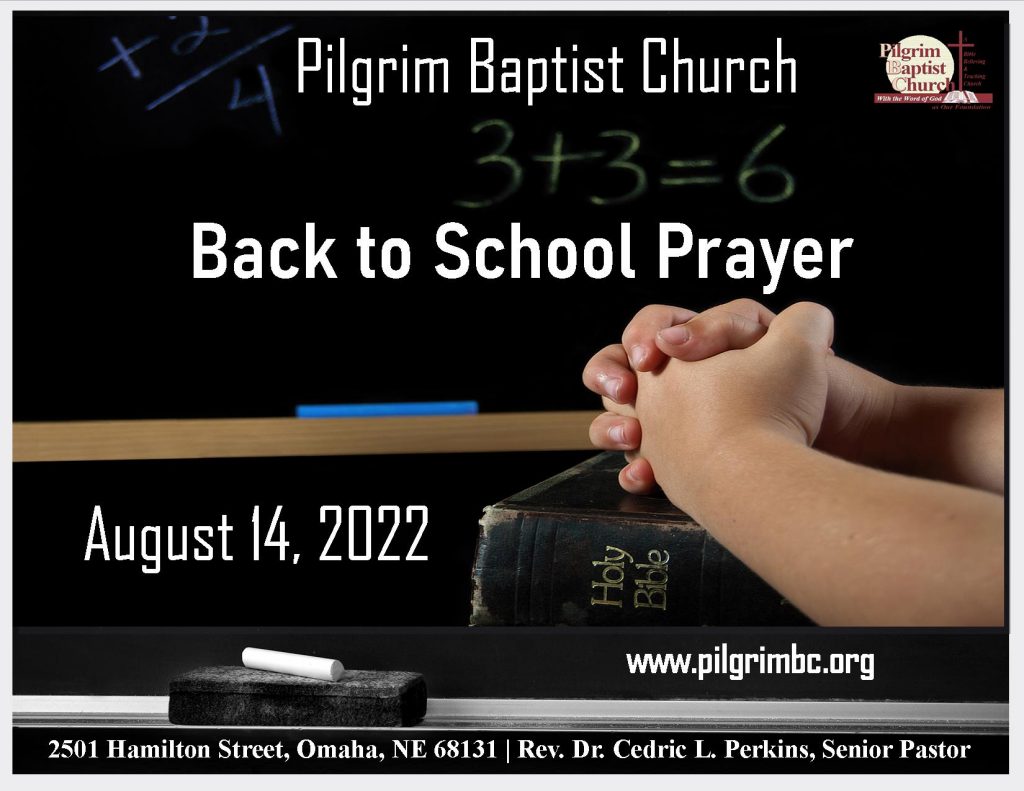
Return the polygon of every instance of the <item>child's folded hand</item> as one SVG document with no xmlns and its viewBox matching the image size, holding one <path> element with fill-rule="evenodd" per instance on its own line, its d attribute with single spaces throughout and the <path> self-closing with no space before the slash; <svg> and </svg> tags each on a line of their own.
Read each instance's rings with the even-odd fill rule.
<svg viewBox="0 0 1024 791">
<path fill-rule="evenodd" d="M 655 487 L 655 480 L 649 464 L 635 452 L 640 446 L 642 432 L 632 407 L 637 391 L 637 372 L 650 371 L 662 365 L 671 357 L 689 361 L 701 360 L 727 350 L 745 348 L 762 338 L 775 314 L 753 300 L 740 299 L 697 313 L 688 309 L 665 305 L 649 305 L 639 311 L 626 327 L 621 343 L 605 347 L 588 362 L 583 374 L 584 385 L 602 397 L 606 412 L 594 420 L 590 428 L 590 441 L 600 449 L 625 451 L 630 464 L 621 472 L 620 481 L 626 490 L 636 493 L 646 493 Z"/>
<path fill-rule="evenodd" d="M 644 493 L 655 487 L 653 472 L 637 453 L 643 433 L 630 408 L 636 396 L 636 372 L 646 372 L 663 365 L 668 358 L 694 362 L 728 350 L 745 349 L 762 338 L 776 315 L 752 299 L 739 299 L 699 313 L 666 305 L 649 305 L 637 313 L 623 332 L 622 344 L 606 347 L 593 357 L 584 370 L 584 384 L 603 398 L 607 412 L 594 421 L 589 432 L 592 443 L 601 449 L 625 451 L 631 463 L 622 473 L 623 486 L 631 492 Z M 886 423 L 892 411 L 896 387 L 891 383 L 832 355 L 828 362 L 829 392 L 824 419 L 816 441 L 816 447 L 852 461 L 869 461 L 888 440 Z"/>
<path fill-rule="evenodd" d="M 673 481 L 685 491 L 666 491 L 675 503 L 691 503 L 691 487 L 701 486 L 703 462 L 723 443 L 745 443 L 769 436 L 808 446 L 812 445 L 821 427 L 828 393 L 827 361 L 832 340 L 833 322 L 831 311 L 821 305 L 806 302 L 793 305 L 776 316 L 762 339 L 746 348 L 722 352 L 702 360 L 689 362 L 672 359 L 654 371 L 639 373 L 635 406 L 636 416 L 643 429 L 640 453 L 659 481 Z M 622 483 L 628 487 L 628 474 L 624 471 Z"/>
</svg>

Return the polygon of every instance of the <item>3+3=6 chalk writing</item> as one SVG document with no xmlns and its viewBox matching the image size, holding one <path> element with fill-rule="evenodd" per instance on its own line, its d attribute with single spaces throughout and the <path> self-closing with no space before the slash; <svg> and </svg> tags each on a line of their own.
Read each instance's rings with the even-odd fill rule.
<svg viewBox="0 0 1024 791">
<path fill-rule="evenodd" d="M 612 206 L 632 202 L 648 192 L 650 185 L 647 168 L 638 161 L 642 138 L 638 133 L 625 129 L 606 130 L 597 134 L 597 138 L 610 145 L 604 149 L 579 151 L 567 150 L 564 131 L 554 131 L 550 150 L 523 157 L 515 157 L 509 152 L 515 135 L 511 123 L 501 119 L 487 119 L 470 128 L 473 135 L 492 136 L 492 146 L 487 152 L 472 161 L 475 166 L 501 173 L 502 184 L 491 194 L 476 198 L 455 200 L 454 204 L 462 208 L 481 209 L 499 204 L 518 192 L 524 182 L 524 160 L 545 168 L 544 191 L 546 195 L 556 195 L 561 187 L 563 166 L 567 164 L 589 162 L 617 174 L 624 186 L 616 193 L 590 194 L 587 201 L 596 206 Z M 754 203 L 777 203 L 789 199 L 795 191 L 795 176 L 779 164 L 763 164 L 760 156 L 786 129 L 785 124 L 778 124 L 760 138 L 747 153 L 735 175 L 736 186 L 743 197 Z M 669 159 L 662 163 L 663 169 L 656 182 L 660 188 L 696 187 L 722 184 L 726 178 L 716 169 L 720 162 L 711 156 L 691 159 Z"/>
</svg>

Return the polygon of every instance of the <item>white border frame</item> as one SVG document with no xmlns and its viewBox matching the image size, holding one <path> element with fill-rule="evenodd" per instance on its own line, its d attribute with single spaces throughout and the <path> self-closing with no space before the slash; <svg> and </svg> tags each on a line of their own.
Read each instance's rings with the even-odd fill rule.
<svg viewBox="0 0 1024 791">
<path fill-rule="evenodd" d="M 148 3 L 141 0 L 67 2 L 0 0 L 0 352 L 3 368 L 0 372 L 0 436 L 6 455 L 0 475 L 0 610 L 0 676 L 4 684 L 0 702 L 0 773 L 9 787 L 65 787 L 69 784 L 58 776 L 15 776 L 11 785 L 11 730 L 7 725 L 13 713 L 11 662 L 12 638 L 12 463 L 10 459 L 12 407 L 11 361 L 12 349 L 12 116 L 12 11 L 155 10 L 372 10 L 376 11 L 431 10 L 570 10 L 701 10 L 724 11 L 810 10 L 905 11 L 1009 10 L 1011 38 L 1011 138 L 1022 126 L 1022 87 L 1024 83 L 1024 54 L 1013 54 L 1013 29 L 1024 29 L 1024 6 L 1013 2 L 866 0 L 760 2 L 727 0 L 696 2 L 604 0 L 493 0 L 455 0 L 320 2 L 305 0 L 241 0 L 237 2 L 181 0 Z M 385 776 L 350 775 L 342 778 L 331 776 L 303 776 L 302 785 L 336 789 L 340 784 L 357 786 L 398 784 L 440 789 L 463 788 L 479 789 L 481 782 L 475 775 L 441 776 L 412 775 Z M 1024 345 L 1024 311 L 1010 310 L 1011 373 L 1010 414 L 1024 415 L 1024 380 L 1019 374 Z M 822 779 L 813 775 L 718 775 L 714 781 L 716 788 L 725 785 L 764 788 L 820 787 Z M 1010 711 L 1018 713 L 1024 657 L 1019 632 L 1011 635 Z M 1011 775 L 1006 777 L 985 776 L 969 782 L 1010 788 L 1013 774 L 1021 771 L 1024 728 L 1011 728 Z M 488 776 L 488 788 L 519 788 L 525 784 L 564 787 L 566 781 L 562 776 Z M 1011 503 L 1018 504 L 1023 493 L 1021 468 L 1013 462 L 1012 450 L 1024 436 L 1021 419 L 1011 420 L 1009 448 Z M 153 776 L 145 779 L 148 788 L 179 788 L 185 781 L 191 786 L 224 786 L 219 776 Z M 129 776 L 76 776 L 75 788 L 136 788 L 140 779 Z M 1024 593 L 1012 581 L 1024 538 L 1010 543 L 1011 613 L 1024 612 Z M 1024 304 L 1021 280 L 1013 275 L 1023 262 L 1015 239 L 1010 237 L 1011 305 Z M 1011 150 L 1010 206 L 1020 207 L 1022 175 L 1021 153 L 1014 157 Z M 622 788 L 628 776 L 587 775 L 580 780 L 589 788 Z M 963 789 L 966 778 L 932 775 L 925 780 L 932 789 Z M 830 776 L 826 782 L 831 788 L 861 788 L 865 780 L 856 776 Z M 247 777 L 246 785 L 258 788 L 280 788 L 283 776 Z M 872 775 L 871 786 L 907 786 L 907 778 Z M 672 776 L 678 784 L 700 781 L 695 777 Z"/>
</svg>

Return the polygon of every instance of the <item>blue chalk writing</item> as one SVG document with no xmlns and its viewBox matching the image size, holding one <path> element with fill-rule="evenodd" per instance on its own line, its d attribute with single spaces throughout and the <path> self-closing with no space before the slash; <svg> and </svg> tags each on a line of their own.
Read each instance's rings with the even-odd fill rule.
<svg viewBox="0 0 1024 791">
<path fill-rule="evenodd" d="M 209 26 L 209 18 L 205 16 L 199 16 L 199 29 L 185 34 L 176 39 L 172 44 L 172 51 L 177 55 L 192 54 L 209 37 L 223 35 L 231 31 L 227 27 L 211 30 Z"/>
<path fill-rule="evenodd" d="M 228 110 L 236 110 L 263 103 L 267 105 L 270 121 L 276 135 L 281 136 L 282 132 L 272 88 L 263 63 L 256 65 L 261 81 L 262 93 L 246 97 L 241 97 L 241 79 L 235 77 L 234 81 L 232 97 L 228 105 Z"/>
<path fill-rule="evenodd" d="M 264 44 L 283 35 L 293 29 L 293 25 L 289 24 L 276 29 L 228 55 L 202 70 L 146 105 L 145 110 L 150 111 L 163 104 L 235 60 L 252 52 Z"/>
<path fill-rule="evenodd" d="M 118 36 L 112 36 L 111 40 L 118 54 L 98 67 L 97 71 L 102 72 L 122 61 L 133 78 L 137 80 L 141 78 L 142 73 L 131 56 L 136 52 L 158 39 L 158 36 L 154 35 L 145 38 L 126 49 Z"/>
</svg>

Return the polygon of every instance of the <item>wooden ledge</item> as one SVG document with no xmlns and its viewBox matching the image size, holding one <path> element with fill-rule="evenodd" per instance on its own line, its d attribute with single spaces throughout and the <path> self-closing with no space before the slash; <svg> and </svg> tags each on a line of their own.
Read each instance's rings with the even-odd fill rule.
<svg viewBox="0 0 1024 791">
<path fill-rule="evenodd" d="M 588 426 L 597 413 L 589 411 L 556 411 L 420 417 L 319 419 L 274 418 L 85 421 L 81 422 L 14 422 L 13 427 L 13 461 L 18 462 L 263 457 L 578 450 L 589 450 Z"/>
</svg>

